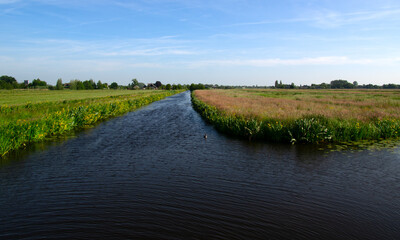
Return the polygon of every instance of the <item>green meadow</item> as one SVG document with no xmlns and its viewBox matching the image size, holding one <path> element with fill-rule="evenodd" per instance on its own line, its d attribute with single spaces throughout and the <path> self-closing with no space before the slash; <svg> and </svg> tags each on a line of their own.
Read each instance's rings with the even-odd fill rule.
<svg viewBox="0 0 400 240">
<path fill-rule="evenodd" d="M 0 105 L 17 105 L 31 103 L 50 102 L 86 99 L 125 95 L 132 95 L 132 91 L 126 90 L 107 90 L 97 90 L 96 91 L 90 90 L 81 90 L 77 91 L 67 90 L 60 91 L 38 90 L 0 90 Z M 139 92 L 135 94 L 144 94 Z"/>
</svg>

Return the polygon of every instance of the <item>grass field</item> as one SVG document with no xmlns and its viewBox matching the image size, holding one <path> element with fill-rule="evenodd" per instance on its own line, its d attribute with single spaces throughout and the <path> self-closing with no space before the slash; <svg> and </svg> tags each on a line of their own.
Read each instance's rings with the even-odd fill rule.
<svg viewBox="0 0 400 240">
<path fill-rule="evenodd" d="M 67 90 L 60 91 L 38 90 L 0 90 L 0 105 L 16 105 L 29 103 L 52 102 L 56 101 L 73 100 L 78 100 L 83 99 L 105 97 L 109 96 L 130 95 L 132 94 L 132 91 L 126 90 L 81 90 L 77 91 Z"/>
<path fill-rule="evenodd" d="M 235 89 L 229 90 L 194 91 L 193 98 L 194 105 L 207 120 L 223 131 L 231 134 L 274 141 L 301 142 L 354 141 L 387 138 L 398 138 L 400 134 L 400 90 L 300 90 L 252 89 Z"/>
<path fill-rule="evenodd" d="M 133 91 L 122 90 L 104 91 L 101 90 L 97 91 L 11 91 L 1 92 L 1 94 L 7 95 L 9 99 L 0 101 L 0 156 L 3 156 L 9 152 L 24 146 L 32 142 L 38 142 L 50 136 L 61 135 L 69 131 L 79 128 L 92 126 L 97 122 L 128 112 L 181 91 L 161 91 L 157 90 Z M 25 92 L 27 96 L 22 95 L 18 92 Z M 7 102 L 15 104 L 4 104 L 4 102 Z M 2 100 L 7 98 L 2 95 Z"/>
</svg>

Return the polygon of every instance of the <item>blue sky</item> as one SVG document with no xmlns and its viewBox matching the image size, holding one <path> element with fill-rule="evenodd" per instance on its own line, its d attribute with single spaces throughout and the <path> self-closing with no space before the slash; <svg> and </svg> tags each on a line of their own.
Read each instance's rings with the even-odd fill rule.
<svg viewBox="0 0 400 240">
<path fill-rule="evenodd" d="M 146 83 L 158 81 L 165 83 L 211 83 L 223 85 L 273 85 L 275 80 L 281 80 L 285 83 L 306 84 L 328 82 L 335 79 L 344 79 L 361 84 L 400 83 L 400 0 L 372 0 L 311 0 L 307 1 L 297 0 L 266 1 L 256 0 L 139 0 L 135 1 L 119 0 L 0 0 L 0 75 L 13 75 L 19 82 L 39 78 L 54 85 L 59 77 L 65 82 L 75 79 L 85 80 L 90 79 L 127 84 L 134 78 Z"/>
</svg>

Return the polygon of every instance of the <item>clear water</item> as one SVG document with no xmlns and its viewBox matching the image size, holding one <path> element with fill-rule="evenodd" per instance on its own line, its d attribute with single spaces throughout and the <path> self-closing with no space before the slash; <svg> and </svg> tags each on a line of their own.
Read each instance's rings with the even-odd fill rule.
<svg viewBox="0 0 400 240">
<path fill-rule="evenodd" d="M 0 166 L 0 239 L 269 239 L 400 239 L 400 148 L 389 150 L 349 152 L 324 152 L 313 146 L 255 143 L 227 137 L 216 132 L 212 126 L 207 125 L 191 107 L 190 94 L 186 92 L 152 104 L 137 111 L 104 123 L 73 138 L 3 160 Z M 208 136 L 207 140 L 203 138 L 205 132 Z"/>
</svg>

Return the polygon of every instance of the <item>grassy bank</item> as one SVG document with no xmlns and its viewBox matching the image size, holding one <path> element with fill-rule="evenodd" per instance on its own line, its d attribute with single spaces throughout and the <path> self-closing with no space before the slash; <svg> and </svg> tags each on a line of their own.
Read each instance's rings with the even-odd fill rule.
<svg viewBox="0 0 400 240">
<path fill-rule="evenodd" d="M 97 122 L 116 116 L 120 115 L 179 92 L 181 91 L 113 91 L 114 94 L 108 95 L 107 91 L 99 93 L 101 97 L 93 97 L 92 91 L 87 95 L 82 91 L 79 95 L 79 99 L 70 98 L 70 100 L 63 99 L 60 95 L 57 101 L 50 101 L 46 100 L 35 103 L 29 102 L 25 103 L 17 97 L 13 101 L 19 104 L 7 105 L 0 102 L 0 156 L 3 156 L 10 151 L 20 148 L 31 142 L 38 142 L 50 136 L 59 135 L 72 130 L 91 126 Z M 44 94 L 40 91 L 28 93 L 31 94 Z M 55 94 L 59 92 L 65 95 L 65 91 L 54 91 Z M 56 99 L 56 96 L 51 97 Z"/>
<path fill-rule="evenodd" d="M 208 91 L 198 90 L 191 94 L 194 108 L 209 122 L 222 132 L 251 139 L 258 139 L 276 142 L 304 142 L 308 143 L 337 142 L 400 138 L 400 91 L 337 90 L 250 90 L 246 89 L 236 90 L 214 90 Z"/>
</svg>

